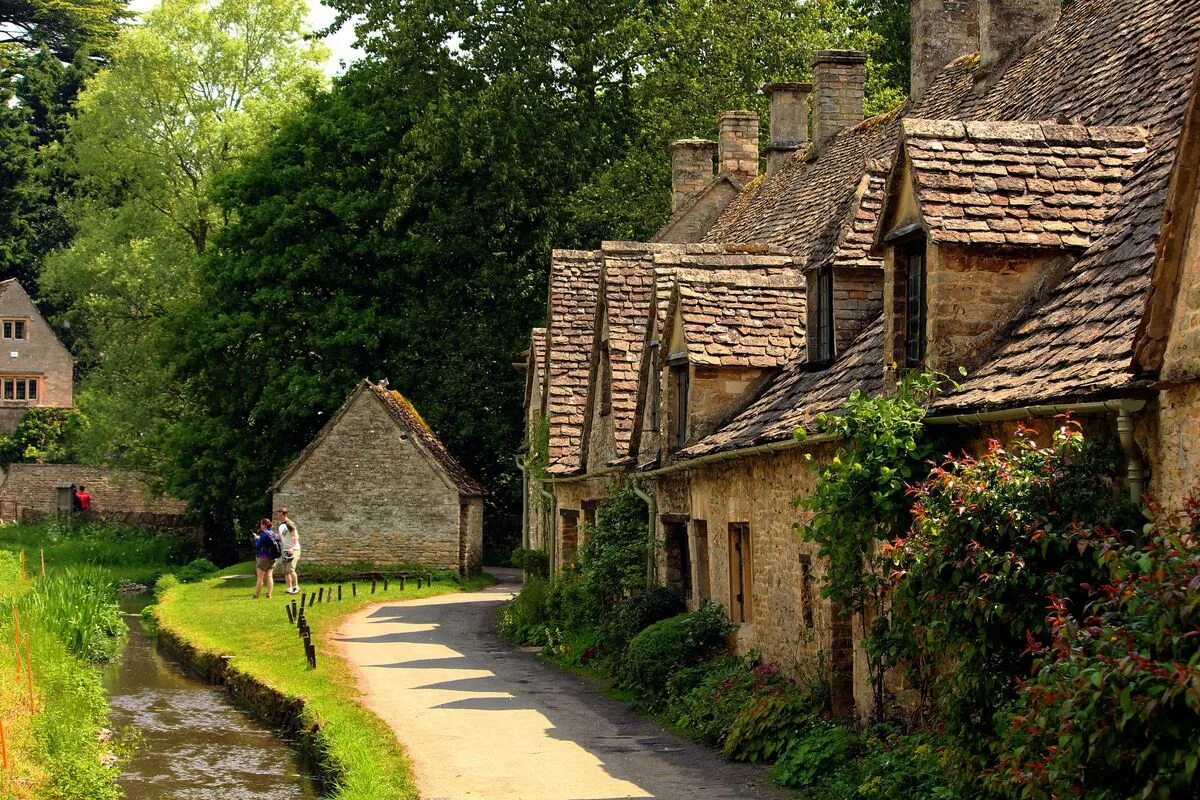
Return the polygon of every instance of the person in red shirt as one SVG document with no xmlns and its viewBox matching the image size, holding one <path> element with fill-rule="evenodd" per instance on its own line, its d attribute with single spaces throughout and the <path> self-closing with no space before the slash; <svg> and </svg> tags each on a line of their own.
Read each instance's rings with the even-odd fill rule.
<svg viewBox="0 0 1200 800">
<path fill-rule="evenodd" d="M 79 509 L 84 512 L 91 511 L 91 499 L 90 495 L 86 490 L 86 486 L 80 485 L 77 491 L 76 495 L 79 502 Z"/>
</svg>

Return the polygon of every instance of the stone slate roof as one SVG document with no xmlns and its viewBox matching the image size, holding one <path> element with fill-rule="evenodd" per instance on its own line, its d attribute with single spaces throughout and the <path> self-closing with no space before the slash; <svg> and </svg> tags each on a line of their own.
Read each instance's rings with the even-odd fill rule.
<svg viewBox="0 0 1200 800">
<path fill-rule="evenodd" d="M 1074 0 L 1053 30 L 1034 40 L 1001 75 L 981 76 L 979 56 L 964 57 L 948 67 L 909 116 L 923 120 L 1065 122 L 1104 140 L 1103 128 L 1144 129 L 1146 152 L 1100 156 L 1102 166 L 1123 170 L 1104 218 L 1073 246 L 1086 249 L 1058 285 L 1019 314 L 977 370 L 954 392 L 936 401 L 933 413 L 994 408 L 1092 398 L 1136 391 L 1141 385 L 1132 363 L 1134 335 L 1143 312 L 1172 169 L 1200 41 L 1200 4 L 1192 0 Z M 793 247 L 808 266 L 839 256 L 826 248 L 837 248 L 849 255 L 860 213 L 870 218 L 873 192 L 860 189 L 863 174 L 873 174 L 897 152 L 902 117 L 892 113 L 841 133 L 813 163 L 800 153 L 770 180 L 748 186 L 706 237 L 712 242 L 727 237 Z M 801 362 L 789 365 L 760 398 L 722 430 L 682 451 L 684 456 L 695 456 L 787 438 L 797 424 L 841 403 L 853 388 L 878 392 L 882 387 L 881 323 L 870 325 L 838 361 L 821 373 L 809 373 Z M 822 207 L 835 236 L 815 222 L 814 204 Z M 861 264 L 880 264 L 860 249 Z M 964 125 L 962 138 L 975 140 Z M 1104 165 L 1105 156 L 1122 162 Z"/>
<path fill-rule="evenodd" d="M 268 491 L 277 491 L 322 443 L 329 432 L 337 426 L 356 399 L 366 393 L 380 401 L 391 418 L 408 432 L 421 450 L 430 457 L 463 496 L 484 496 L 488 492 L 473 479 L 449 452 L 410 402 L 399 392 L 364 379 L 355 388 L 317 434 L 272 485 Z"/>
<path fill-rule="evenodd" d="M 788 439 L 799 427 L 813 432 L 816 414 L 832 412 L 839 408 L 855 389 L 875 394 L 883 390 L 883 321 L 879 319 L 866 328 L 835 364 L 819 370 L 810 370 L 806 362 L 799 359 L 792 360 L 757 399 L 717 432 L 683 449 L 678 455 L 684 459 Z"/>
<path fill-rule="evenodd" d="M 469 496 L 483 496 L 487 494 L 486 490 L 470 476 L 457 460 L 453 457 L 409 400 L 397 390 L 392 390 L 378 384 L 367 382 L 369 389 L 382 401 L 390 416 L 399 424 L 406 429 L 422 449 L 436 462 L 462 495 Z"/>
<path fill-rule="evenodd" d="M 672 301 L 673 311 L 668 317 L 679 314 L 690 362 L 697 365 L 725 367 L 735 366 L 771 369 L 781 367 L 804 347 L 806 291 L 803 282 L 787 286 L 764 284 L 760 281 L 712 280 L 678 277 Z"/>
<path fill-rule="evenodd" d="M 1147 154 L 1145 129 L 1134 127 L 1092 127 L 1044 122 L 968 122 L 909 118 L 902 122 L 901 149 L 909 170 L 929 241 L 948 244 L 1085 249 L 1093 244 L 1134 169 Z M 896 197 L 905 171 L 897 168 L 889 200 Z M 891 224 L 885 211 L 883 224 Z"/>
<path fill-rule="evenodd" d="M 549 429 L 549 473 L 568 474 L 578 469 L 586 399 L 594 316 L 601 274 L 601 259 L 598 253 L 589 251 L 555 250 L 553 254 L 549 288 L 545 383 L 542 402 Z"/>
</svg>

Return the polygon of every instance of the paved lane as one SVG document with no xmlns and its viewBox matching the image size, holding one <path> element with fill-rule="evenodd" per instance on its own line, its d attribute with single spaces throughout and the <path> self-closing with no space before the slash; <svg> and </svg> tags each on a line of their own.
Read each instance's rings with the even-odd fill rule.
<svg viewBox="0 0 1200 800">
<path fill-rule="evenodd" d="M 733 800 L 788 797 L 772 785 L 763 769 L 731 763 L 702 747 L 673 736 L 598 693 L 594 687 L 498 640 L 493 629 L 498 606 L 520 587 L 504 581 L 483 591 L 373 606 L 347 618 L 335 636 L 343 653 L 355 667 L 368 706 L 391 725 L 409 753 L 424 800 L 615 800 L 619 798 L 667 798 L 671 800 Z M 518 580 L 519 572 L 496 570 L 501 579 Z"/>
</svg>

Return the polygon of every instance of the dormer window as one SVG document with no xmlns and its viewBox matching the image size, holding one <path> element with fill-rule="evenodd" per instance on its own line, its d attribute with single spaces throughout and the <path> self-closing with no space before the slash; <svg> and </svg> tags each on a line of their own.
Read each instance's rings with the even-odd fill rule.
<svg viewBox="0 0 1200 800">
<path fill-rule="evenodd" d="M 650 429 L 654 431 L 658 430 L 660 419 L 661 390 L 660 373 L 657 367 L 659 362 L 658 355 L 660 346 L 660 342 L 652 342 L 650 346 L 649 360 L 651 365 L 649 377 L 650 385 L 649 395 L 650 409 Z"/>
<path fill-rule="evenodd" d="M 689 403 L 688 405 L 690 385 L 689 366 L 686 360 L 678 363 L 671 364 L 671 383 L 674 395 L 674 410 L 673 417 L 670 421 L 671 427 L 671 441 L 673 448 L 681 448 L 686 444 L 687 438 Z"/>
<path fill-rule="evenodd" d="M 927 310 L 926 283 L 926 242 L 923 237 L 906 243 L 898 248 L 897 261 L 902 264 L 905 271 L 905 317 L 904 340 L 905 367 L 910 369 L 919 367 L 923 364 L 925 355 L 925 337 Z"/>
<path fill-rule="evenodd" d="M 820 365 L 833 361 L 835 354 L 835 335 L 832 267 L 825 267 L 818 270 L 815 275 L 812 296 L 812 313 L 810 343 L 810 361 Z"/>
<path fill-rule="evenodd" d="M 3 338 L 9 340 L 26 340 L 26 320 L 22 319 L 4 319 L 2 325 Z"/>
</svg>

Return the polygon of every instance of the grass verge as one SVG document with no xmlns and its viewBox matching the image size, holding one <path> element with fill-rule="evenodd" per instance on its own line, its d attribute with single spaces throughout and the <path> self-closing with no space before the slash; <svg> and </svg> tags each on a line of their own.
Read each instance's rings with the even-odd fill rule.
<svg viewBox="0 0 1200 800">
<path fill-rule="evenodd" d="M 0 526 L 0 550 L 17 554 L 25 552 L 27 572 L 32 577 L 41 570 L 40 558 L 44 555 L 47 575 L 75 566 L 86 565 L 102 569 L 115 584 L 124 581 L 150 585 L 163 573 L 176 569 L 197 556 L 197 543 L 179 535 L 152 533 L 131 527 L 107 524 L 52 520 L 35 524 L 14 523 Z"/>
<path fill-rule="evenodd" d="M 306 614 L 318 652 L 318 669 L 309 670 L 295 628 L 289 623 L 284 606 L 291 598 L 278 587 L 274 599 L 251 599 L 253 564 L 246 564 L 226 570 L 218 577 L 193 584 L 172 586 L 163 593 L 155 611 L 159 628 L 211 656 L 227 656 L 232 668 L 281 694 L 304 702 L 300 723 L 325 771 L 334 800 L 415 800 L 418 796 L 407 757 L 389 726 L 357 702 L 359 691 L 350 669 L 331 643 L 330 636 L 344 617 L 374 602 L 414 599 L 452 592 L 475 590 L 491 583 L 487 576 L 461 581 L 443 578 L 417 590 L 411 581 L 402 593 L 398 581 L 391 581 L 386 593 L 380 584 L 372 595 L 369 582 L 358 584 L 358 596 L 352 596 L 350 584 L 343 584 L 342 600 L 323 603 L 309 609 Z M 336 596 L 336 584 L 302 584 L 306 592 L 332 589 Z"/>
</svg>

